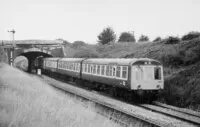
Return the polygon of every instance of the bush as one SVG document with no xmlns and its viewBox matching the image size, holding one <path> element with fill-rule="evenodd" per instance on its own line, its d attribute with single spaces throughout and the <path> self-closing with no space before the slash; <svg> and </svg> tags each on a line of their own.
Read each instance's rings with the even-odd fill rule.
<svg viewBox="0 0 200 127">
<path fill-rule="evenodd" d="M 135 38 L 134 33 L 127 32 L 123 32 L 123 34 L 122 32 L 119 38 L 118 42 L 135 42 Z"/>
<path fill-rule="evenodd" d="M 141 35 L 138 41 L 139 42 L 145 42 L 149 41 L 149 37 L 145 35 Z"/>
<path fill-rule="evenodd" d="M 75 48 L 76 48 L 86 45 L 86 43 L 82 41 L 77 41 L 73 42 L 72 46 Z"/>
<path fill-rule="evenodd" d="M 182 36 L 182 39 L 183 41 L 188 40 L 192 40 L 192 39 L 200 37 L 200 32 L 199 32 L 191 31 L 193 32 L 189 32 L 188 34 Z"/>
<path fill-rule="evenodd" d="M 169 37 L 163 40 L 162 42 L 165 44 L 176 44 L 180 42 L 180 39 L 177 37 L 169 36 Z"/>
</svg>

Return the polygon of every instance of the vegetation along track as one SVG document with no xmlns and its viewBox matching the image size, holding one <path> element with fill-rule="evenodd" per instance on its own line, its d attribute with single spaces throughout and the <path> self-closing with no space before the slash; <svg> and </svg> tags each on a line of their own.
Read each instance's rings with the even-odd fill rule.
<svg viewBox="0 0 200 127">
<path fill-rule="evenodd" d="M 120 121 L 119 120 L 117 121 L 123 123 L 123 125 L 128 126 L 132 125 L 134 126 L 137 122 L 135 121 L 140 121 L 140 126 L 157 126 L 161 127 L 176 126 L 186 127 L 191 126 L 196 126 L 196 124 L 185 121 L 179 119 L 175 119 L 174 117 L 164 115 L 156 112 L 152 112 L 151 110 L 146 110 L 148 109 L 139 106 L 128 104 L 118 100 L 102 95 L 100 95 L 94 92 L 79 88 L 75 86 L 69 85 L 65 83 L 59 81 L 46 76 L 42 76 L 43 79 L 48 83 L 53 86 L 58 88 L 85 99 L 86 100 L 90 101 L 95 104 L 95 107 L 101 107 L 102 110 L 107 111 L 113 111 L 114 113 L 109 117 L 113 117 L 109 119 L 114 119 L 115 121 L 115 117 L 120 114 L 124 119 Z"/>
<path fill-rule="evenodd" d="M 193 111 L 188 109 L 184 109 L 168 105 L 157 102 L 153 102 L 153 105 L 147 104 L 141 104 L 140 106 L 150 110 L 153 112 L 156 112 L 170 116 L 181 120 L 186 121 L 193 124 L 198 125 L 200 125 L 200 113 L 198 112 Z"/>
</svg>

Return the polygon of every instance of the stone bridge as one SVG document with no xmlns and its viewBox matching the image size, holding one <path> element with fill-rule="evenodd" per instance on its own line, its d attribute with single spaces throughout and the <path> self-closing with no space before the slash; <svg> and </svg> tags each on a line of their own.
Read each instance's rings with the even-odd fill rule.
<svg viewBox="0 0 200 127">
<path fill-rule="evenodd" d="M 3 48 L 8 60 L 8 62 L 12 67 L 14 59 L 19 56 L 25 56 L 28 60 L 29 65 L 28 68 L 28 72 L 31 72 L 33 67 L 33 64 L 36 58 L 39 57 L 63 57 L 65 56 L 63 42 L 61 41 L 49 41 L 43 40 L 45 41 L 39 40 L 24 40 L 20 41 L 1 41 L 1 44 L 0 44 Z"/>
</svg>

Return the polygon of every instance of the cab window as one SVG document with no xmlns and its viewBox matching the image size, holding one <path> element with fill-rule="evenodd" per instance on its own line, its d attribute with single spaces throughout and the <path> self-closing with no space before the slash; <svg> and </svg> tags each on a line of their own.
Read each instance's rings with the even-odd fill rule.
<svg viewBox="0 0 200 127">
<path fill-rule="evenodd" d="M 154 70 L 154 79 L 157 80 L 161 80 L 161 68 L 159 67 L 155 67 Z"/>
</svg>

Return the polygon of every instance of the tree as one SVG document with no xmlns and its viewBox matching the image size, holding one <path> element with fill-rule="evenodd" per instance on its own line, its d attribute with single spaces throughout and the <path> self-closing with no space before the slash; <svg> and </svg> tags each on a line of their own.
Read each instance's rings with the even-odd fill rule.
<svg viewBox="0 0 200 127">
<path fill-rule="evenodd" d="M 72 45 L 75 49 L 76 48 L 86 45 L 86 43 L 82 41 L 74 41 Z"/>
<path fill-rule="evenodd" d="M 114 42 L 116 40 L 116 36 L 112 28 L 110 27 L 108 27 L 104 29 L 98 36 L 98 42 L 102 44 L 107 44 L 111 42 Z"/>
<path fill-rule="evenodd" d="M 162 40 L 161 37 L 158 37 L 154 39 L 153 42 L 157 42 Z"/>
<path fill-rule="evenodd" d="M 149 37 L 145 35 L 141 35 L 138 41 L 139 42 L 144 42 L 149 41 Z"/>
<path fill-rule="evenodd" d="M 135 38 L 134 33 L 127 32 L 123 32 L 123 34 L 122 32 L 119 38 L 118 42 L 135 42 Z"/>
</svg>

